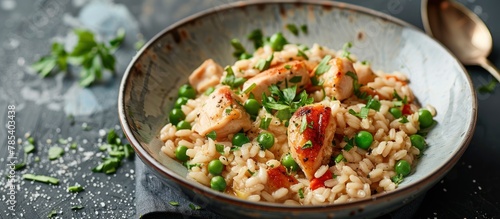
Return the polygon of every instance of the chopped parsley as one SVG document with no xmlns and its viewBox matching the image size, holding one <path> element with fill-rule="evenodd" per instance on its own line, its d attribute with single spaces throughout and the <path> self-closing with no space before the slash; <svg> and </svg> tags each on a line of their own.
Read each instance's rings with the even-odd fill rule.
<svg viewBox="0 0 500 219">
<path fill-rule="evenodd" d="M 297 56 L 302 57 L 306 60 L 309 60 L 309 58 L 303 51 L 299 49 L 297 55 Z"/>
<path fill-rule="evenodd" d="M 57 216 L 58 214 L 56 210 L 51 210 L 47 216 L 49 218 L 51 218 Z"/>
<path fill-rule="evenodd" d="M 259 29 L 255 29 L 257 30 L 253 30 L 248 36 L 247 39 L 253 42 L 255 50 L 263 46 L 264 44 L 264 39 L 262 31 Z"/>
<path fill-rule="evenodd" d="M 308 34 L 308 26 L 304 24 L 305 25 L 301 25 L 300 27 L 301 31 L 305 34 Z"/>
<path fill-rule="evenodd" d="M 223 79 L 222 84 L 230 86 L 233 89 L 235 89 L 241 86 L 247 80 L 244 78 L 237 78 L 234 73 L 234 72 L 231 67 L 232 66 L 228 66 L 224 69 L 227 73 L 226 77 Z"/>
<path fill-rule="evenodd" d="M 369 112 L 369 108 L 363 107 L 362 107 L 359 113 L 355 112 L 353 109 L 349 109 L 349 113 L 355 116 L 363 119 L 368 117 Z"/>
<path fill-rule="evenodd" d="M 48 154 L 49 160 L 54 160 L 61 157 L 64 153 L 64 149 L 58 146 L 53 146 L 49 148 Z"/>
<path fill-rule="evenodd" d="M 339 163 L 343 161 L 345 161 L 345 159 L 342 153 L 338 154 L 335 158 L 335 163 Z"/>
<path fill-rule="evenodd" d="M 179 202 L 173 201 L 169 201 L 169 204 L 172 206 L 179 206 Z"/>
<path fill-rule="evenodd" d="M 302 81 L 302 76 L 296 76 L 292 77 L 289 81 L 289 82 L 294 83 L 298 83 Z"/>
<path fill-rule="evenodd" d="M 216 89 L 213 87 L 209 87 L 204 93 L 204 95 L 208 96 L 212 93 L 214 93 L 212 92 Z"/>
<path fill-rule="evenodd" d="M 290 70 L 291 68 L 291 66 L 287 64 L 287 65 L 284 66 L 285 69 Z"/>
<path fill-rule="evenodd" d="M 15 171 L 24 169 L 26 167 L 26 163 L 24 161 L 16 164 L 15 163 L 14 169 Z"/>
<path fill-rule="evenodd" d="M 272 61 L 274 57 L 274 56 L 272 53 L 271 56 L 266 59 L 260 59 L 256 64 L 254 68 L 258 69 L 260 71 L 264 71 L 268 69 L 269 68 Z"/>
<path fill-rule="evenodd" d="M 294 85 L 292 87 L 288 87 L 281 90 L 277 85 L 273 85 L 269 86 L 270 96 L 263 94 L 262 103 L 265 109 L 270 113 L 274 110 L 276 110 L 276 117 L 282 120 L 288 120 L 291 116 L 298 108 L 313 102 L 313 98 L 309 98 L 306 91 L 302 91 L 297 97 L 296 93 L 297 87 L 298 86 Z"/>
<path fill-rule="evenodd" d="M 391 181 L 395 183 L 397 185 L 398 185 L 404 180 L 404 176 L 401 174 L 397 174 L 399 175 L 396 175 L 392 177 L 391 176 Z"/>
<path fill-rule="evenodd" d="M 353 89 L 354 93 L 358 98 L 362 99 L 366 99 L 368 98 L 368 94 L 365 92 L 361 92 L 360 90 L 361 84 L 358 83 L 358 78 L 356 74 L 350 71 L 349 71 L 345 74 L 353 79 Z"/>
<path fill-rule="evenodd" d="M 187 162 L 184 162 L 184 166 L 186 166 L 186 168 L 190 170 L 194 167 L 201 167 L 201 164 L 200 163 L 196 163 L 192 164 Z"/>
<path fill-rule="evenodd" d="M 248 95 L 250 93 L 255 89 L 257 85 L 254 83 L 252 83 L 248 88 L 243 91 L 243 93 Z"/>
<path fill-rule="evenodd" d="M 402 104 L 406 104 L 408 103 L 407 96 L 406 96 L 403 98 L 400 96 L 399 95 L 395 89 L 394 88 L 393 97 L 394 98 L 396 98 L 399 102 L 400 100 Z"/>
<path fill-rule="evenodd" d="M 68 187 L 68 191 L 71 192 L 75 193 L 76 192 L 80 192 L 84 190 L 84 189 L 83 187 L 79 185 L 74 185 L 76 186 L 70 186 Z"/>
<path fill-rule="evenodd" d="M 78 148 L 78 144 L 76 142 L 72 142 L 74 143 L 70 144 L 69 148 L 72 149 L 77 149 Z"/>
<path fill-rule="evenodd" d="M 52 177 L 41 175 L 27 174 L 23 174 L 22 178 L 26 180 L 30 180 L 44 183 L 48 184 L 57 185 L 59 184 L 59 179 Z"/>
<path fill-rule="evenodd" d="M 490 82 L 484 85 L 483 85 L 478 89 L 479 93 L 483 94 L 488 93 L 493 93 L 494 90 L 498 82 L 496 79 L 492 79 Z"/>
<path fill-rule="evenodd" d="M 217 137 L 217 132 L 216 134 L 215 130 L 212 131 L 205 135 L 207 136 L 205 137 L 212 138 L 210 139 L 215 140 Z"/>
<path fill-rule="evenodd" d="M 236 58 L 240 59 L 242 57 L 247 57 L 249 54 L 246 53 L 246 50 L 238 39 L 234 38 L 231 40 L 231 44 L 235 51 L 233 52 L 233 56 Z"/>
<path fill-rule="evenodd" d="M 354 139 L 355 139 L 354 137 L 350 139 L 346 136 L 344 136 L 344 140 L 347 144 L 345 145 L 343 149 L 346 151 L 347 151 L 351 150 L 354 146 Z"/>
<path fill-rule="evenodd" d="M 202 209 L 200 206 L 192 204 L 191 202 L 189 205 L 189 207 L 193 210 L 198 210 Z"/>
<path fill-rule="evenodd" d="M 377 100 L 373 98 L 370 98 L 367 104 L 366 103 L 366 107 L 374 110 L 379 111 L 381 106 L 381 105 L 380 101 Z"/>
<path fill-rule="evenodd" d="M 71 206 L 71 210 L 80 210 L 84 208 L 84 206 L 80 205 L 73 205 L 75 206 Z"/>
<path fill-rule="evenodd" d="M 261 118 L 261 122 L 260 123 L 259 128 L 266 130 L 267 130 L 271 122 L 272 118 L 266 117 L 265 118 Z"/>
<path fill-rule="evenodd" d="M 232 112 L 232 108 L 230 107 L 225 109 L 225 114 L 228 115 Z"/>
<path fill-rule="evenodd" d="M 303 149 L 307 149 L 312 147 L 313 145 L 312 141 L 310 140 L 309 140 L 301 147 Z"/>
<path fill-rule="evenodd" d="M 328 63 L 331 59 L 331 57 L 330 55 L 326 55 L 318 65 L 315 71 L 315 75 L 321 75 L 325 73 L 329 70 L 331 66 L 328 65 Z"/>
<path fill-rule="evenodd" d="M 343 52 L 341 56 L 346 58 L 350 60 L 351 61 L 353 61 L 350 56 L 351 54 L 352 53 L 348 50 L 353 46 L 351 42 L 348 42 L 344 44 L 343 48 Z"/>
<path fill-rule="evenodd" d="M 400 120 L 398 121 L 403 124 L 405 123 L 408 123 L 410 121 L 406 118 L 408 117 L 402 116 Z"/>
<path fill-rule="evenodd" d="M 218 152 L 221 154 L 225 153 L 224 152 L 224 148 L 226 147 L 222 144 L 215 144 L 216 150 Z"/>
<path fill-rule="evenodd" d="M 304 192 L 303 188 L 300 188 L 298 191 L 299 198 L 302 199 L 304 198 Z"/>
<path fill-rule="evenodd" d="M 307 119 L 306 115 L 303 115 L 301 119 L 301 125 L 299 131 L 301 133 L 303 133 L 307 127 Z"/>
<path fill-rule="evenodd" d="M 120 138 L 114 130 L 109 130 L 106 138 L 107 140 L 107 144 L 103 144 L 98 148 L 102 151 L 108 151 L 108 157 L 103 157 L 102 162 L 92 169 L 93 172 L 100 172 L 104 173 L 109 174 L 115 173 L 117 169 L 121 164 L 121 163 L 124 158 L 129 158 L 129 159 L 133 158 L 134 152 L 133 147 L 129 144 L 123 144 Z"/>
<path fill-rule="evenodd" d="M 299 31 L 296 25 L 294 24 L 287 24 L 286 27 L 293 35 L 297 36 L 299 35 Z"/>
<path fill-rule="evenodd" d="M 26 144 L 25 144 L 24 148 L 24 152 L 28 154 L 33 152 L 35 151 L 35 147 L 34 144 L 28 143 Z"/>
</svg>

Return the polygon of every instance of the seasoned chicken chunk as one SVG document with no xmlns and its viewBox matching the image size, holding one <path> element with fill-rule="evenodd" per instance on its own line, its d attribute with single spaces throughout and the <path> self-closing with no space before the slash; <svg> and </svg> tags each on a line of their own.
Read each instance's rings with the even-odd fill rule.
<svg viewBox="0 0 500 219">
<path fill-rule="evenodd" d="M 201 64 L 197 69 L 195 69 L 189 77 L 189 82 L 199 93 L 203 92 L 210 87 L 216 86 L 219 82 L 223 72 L 223 68 L 211 59 L 208 59 Z"/>
<path fill-rule="evenodd" d="M 331 115 L 331 108 L 318 103 L 299 108 L 294 114 L 290 120 L 288 128 L 288 143 L 290 150 L 292 156 L 309 180 L 314 179 L 314 174 L 321 165 L 329 162 L 332 152 L 332 143 L 336 127 L 334 119 Z"/>
<path fill-rule="evenodd" d="M 251 122 L 250 117 L 241 104 L 241 99 L 227 86 L 223 86 L 218 88 L 211 94 L 203 105 L 192 129 L 203 136 L 212 131 L 215 131 L 218 139 L 224 138 L 229 134 L 236 133 L 241 130 L 247 130 L 251 128 Z"/>
<path fill-rule="evenodd" d="M 244 83 L 242 90 L 245 90 L 254 84 L 257 85 L 251 91 L 255 97 L 256 100 L 261 101 L 263 93 L 269 94 L 269 86 L 274 84 L 278 84 L 281 89 L 286 87 L 287 85 L 290 86 L 297 85 L 297 91 L 303 90 L 306 86 L 310 84 L 310 80 L 308 71 L 304 62 L 300 61 L 292 61 L 276 66 L 264 71 L 257 75 L 251 78 Z"/>
<path fill-rule="evenodd" d="M 369 65 L 366 65 L 358 62 L 353 65 L 353 66 L 356 72 L 358 79 L 358 83 L 363 85 L 367 85 L 369 82 L 373 82 L 375 80 L 376 76 L 375 74 Z"/>
<path fill-rule="evenodd" d="M 345 58 L 333 58 L 327 63 L 330 67 L 328 71 L 323 74 L 319 75 L 319 81 L 323 83 L 323 88 L 324 86 L 326 96 L 333 97 L 338 100 L 343 100 L 349 97 L 353 94 L 353 78 L 346 73 L 351 72 L 356 75 L 356 72 L 351 61 Z"/>
</svg>

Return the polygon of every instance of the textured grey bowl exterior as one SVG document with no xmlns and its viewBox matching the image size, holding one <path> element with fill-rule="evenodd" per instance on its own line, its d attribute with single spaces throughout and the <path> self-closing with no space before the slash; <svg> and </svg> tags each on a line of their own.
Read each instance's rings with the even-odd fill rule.
<svg viewBox="0 0 500 219">
<path fill-rule="evenodd" d="M 458 61 L 442 46 L 419 30 L 399 20 L 371 10 L 343 3 L 329 2 L 292 1 L 266 2 L 255 1 L 228 5 L 203 12 L 183 20 L 167 28 L 156 36 L 136 55 L 126 71 L 121 84 L 118 107 L 121 124 L 127 137 L 144 163 L 151 168 L 168 184 L 183 191 L 203 207 L 228 217 L 277 218 L 315 218 L 376 217 L 394 210 L 422 194 L 442 178 L 458 160 L 465 150 L 471 138 L 475 125 L 477 109 L 476 96 L 467 73 Z M 248 202 L 210 189 L 185 179 L 187 170 L 177 162 L 159 153 L 162 144 L 159 138 L 160 129 L 165 125 L 179 87 L 186 82 L 188 75 L 206 59 L 211 58 L 224 66 L 234 62 L 230 39 L 239 38 L 247 48 L 252 48 L 251 43 L 245 40 L 248 33 L 259 27 L 267 36 L 279 31 L 283 32 L 289 41 L 309 45 L 317 43 L 339 50 L 345 42 L 353 42 L 352 53 L 357 55 L 360 60 L 369 60 L 375 70 L 400 71 L 409 76 L 411 87 L 421 105 L 431 104 L 439 111 L 435 119 L 439 123 L 428 136 L 429 146 L 413 174 L 406 178 L 396 191 L 376 195 L 371 199 L 336 205 L 314 206 L 285 206 L 280 204 Z M 293 36 L 285 27 L 289 23 L 308 26 L 308 35 Z"/>
</svg>

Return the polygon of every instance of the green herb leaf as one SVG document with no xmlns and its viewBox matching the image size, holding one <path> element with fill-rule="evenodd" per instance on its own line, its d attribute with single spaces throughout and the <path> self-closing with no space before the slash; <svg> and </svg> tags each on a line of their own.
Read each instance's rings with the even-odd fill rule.
<svg viewBox="0 0 500 219">
<path fill-rule="evenodd" d="M 257 49 L 263 46 L 264 44 L 264 37 L 262 31 L 259 29 L 255 29 L 257 30 L 253 30 L 248 36 L 248 40 L 252 41 L 254 45 L 254 48 Z"/>
<path fill-rule="evenodd" d="M 400 120 L 398 121 L 403 124 L 405 123 L 408 123 L 410 121 L 406 118 L 408 117 L 402 116 Z"/>
<path fill-rule="evenodd" d="M 260 123 L 259 128 L 266 130 L 267 130 L 270 124 L 272 119 L 267 117 L 265 118 L 261 118 L 261 119 Z"/>
<path fill-rule="evenodd" d="M 172 206 L 179 206 L 179 202 L 173 201 L 169 201 L 169 204 Z"/>
<path fill-rule="evenodd" d="M 75 142 L 74 142 L 70 144 L 69 148 L 74 150 L 75 149 L 79 148 L 78 147 L 78 144 Z"/>
<path fill-rule="evenodd" d="M 19 163 L 15 164 L 14 169 L 15 171 L 24 169 L 26 167 L 26 163 L 24 162 Z"/>
<path fill-rule="evenodd" d="M 343 161 L 345 161 L 345 159 L 342 153 L 338 154 L 335 158 L 335 163 L 339 163 Z"/>
<path fill-rule="evenodd" d="M 256 83 L 252 83 L 248 88 L 243 91 L 243 93 L 248 95 L 249 93 L 253 91 L 256 87 L 257 86 Z"/>
<path fill-rule="evenodd" d="M 290 70 L 291 68 L 291 66 L 287 64 L 287 65 L 284 66 L 285 69 Z"/>
<path fill-rule="evenodd" d="M 296 76 L 292 77 L 289 81 L 289 82 L 294 83 L 298 83 L 302 81 L 302 76 Z"/>
<path fill-rule="evenodd" d="M 358 78 L 356 74 L 350 71 L 349 71 L 345 74 L 348 76 L 352 78 L 353 80 L 353 89 L 354 93 L 358 98 L 362 99 L 366 99 L 368 98 L 368 94 L 365 92 L 361 92 L 360 90 L 361 84 L 358 83 Z"/>
<path fill-rule="evenodd" d="M 212 131 L 207 134 L 206 133 L 206 137 L 213 139 L 211 140 L 216 140 L 217 136 L 217 134 L 214 130 Z"/>
<path fill-rule="evenodd" d="M 216 148 L 216 151 L 220 153 L 220 154 L 224 154 L 224 150 L 225 146 L 222 144 L 215 144 Z"/>
<path fill-rule="evenodd" d="M 354 147 L 354 137 L 350 139 L 346 136 L 344 136 L 344 140 L 347 144 L 345 145 L 343 149 L 346 151 L 348 151 Z"/>
<path fill-rule="evenodd" d="M 301 119 L 301 125 L 299 131 L 301 133 L 303 133 L 307 127 L 307 119 L 306 115 L 303 115 Z"/>
<path fill-rule="evenodd" d="M 304 192 L 303 188 L 300 188 L 298 191 L 299 198 L 302 199 L 304 198 Z"/>
<path fill-rule="evenodd" d="M 75 193 L 83 191 L 85 189 L 80 185 L 76 185 L 74 186 L 70 186 L 68 187 L 68 191 L 71 192 Z"/>
<path fill-rule="evenodd" d="M 52 212 L 51 210 L 47 216 L 49 218 L 51 218 L 57 216 L 58 214 L 56 210 L 52 210 Z"/>
<path fill-rule="evenodd" d="M 234 38 L 231 40 L 231 44 L 235 51 L 233 52 L 233 56 L 237 58 L 239 58 L 244 54 L 246 54 L 246 50 L 238 39 Z"/>
<path fill-rule="evenodd" d="M 377 111 L 379 111 L 381 106 L 381 105 L 380 101 L 376 100 L 377 99 L 370 98 L 367 104 L 366 105 L 367 108 L 373 109 Z"/>
<path fill-rule="evenodd" d="M 478 89 L 479 93 L 483 94 L 488 93 L 493 93 L 494 90 L 498 82 L 497 80 L 493 78 L 488 84 L 483 85 Z"/>
<path fill-rule="evenodd" d="M 300 148 L 305 149 L 307 149 L 312 147 L 313 145 L 311 140 L 309 140 Z"/>
<path fill-rule="evenodd" d="M 76 210 L 74 211 L 79 210 L 80 210 L 84 208 L 84 206 L 80 205 L 73 205 L 75 206 L 71 206 L 71 210 Z"/>
<path fill-rule="evenodd" d="M 402 181 L 403 183 L 404 177 L 402 174 L 397 174 L 399 175 L 396 175 L 392 177 L 391 176 L 391 181 L 395 183 L 397 185 L 399 185 Z"/>
<path fill-rule="evenodd" d="M 299 32 L 299 31 L 296 25 L 294 24 L 287 24 L 286 27 L 293 35 L 298 36 Z"/>
<path fill-rule="evenodd" d="M 27 154 L 31 153 L 35 151 L 35 146 L 32 144 L 28 142 L 29 143 L 25 144 L 24 148 L 24 152 Z"/>
<path fill-rule="evenodd" d="M 210 87 L 203 93 L 207 96 L 208 96 L 212 93 L 214 93 L 212 92 L 216 89 L 214 87 Z"/>
<path fill-rule="evenodd" d="M 402 102 L 402 104 L 406 104 L 408 103 L 407 98 L 407 96 L 406 96 L 403 98 L 400 96 L 399 95 L 395 89 L 394 88 L 393 94 L 393 98 L 396 98 L 397 100 Z"/>
<path fill-rule="evenodd" d="M 325 73 L 329 70 L 331 66 L 328 65 L 328 63 L 331 59 L 331 57 L 330 55 L 326 55 L 318 65 L 315 71 L 315 75 L 321 75 Z"/>
<path fill-rule="evenodd" d="M 351 51 L 350 53 L 349 49 L 352 48 L 352 43 L 350 42 L 348 42 L 344 44 L 343 48 L 343 52 L 341 56 L 346 58 L 352 61 L 353 61 L 350 56 L 351 55 Z"/>
<path fill-rule="evenodd" d="M 48 152 L 48 156 L 50 160 L 54 160 L 61 157 L 64 153 L 64 149 L 58 146 L 54 146 L 50 147 Z"/>
<path fill-rule="evenodd" d="M 309 58 L 302 50 L 298 50 L 297 56 L 302 57 L 306 60 L 309 60 Z"/>
<path fill-rule="evenodd" d="M 125 38 L 125 29 L 123 28 L 119 28 L 117 31 L 116 37 L 110 40 L 109 43 L 112 49 L 116 49 L 117 48 L 121 45 Z"/>
<path fill-rule="evenodd" d="M 363 107 L 362 107 L 359 113 L 355 112 L 353 109 L 349 109 L 349 111 L 348 112 L 353 115 L 360 118 L 364 118 L 363 119 L 368 117 L 369 112 L 369 108 Z"/>
<path fill-rule="evenodd" d="M 190 202 L 189 207 L 193 210 L 199 210 L 202 208 L 199 206 L 195 205 L 191 203 Z"/>
<path fill-rule="evenodd" d="M 231 87 L 233 89 L 239 88 L 246 80 L 245 78 L 237 78 L 234 73 L 231 67 L 229 66 L 228 65 L 225 69 L 226 73 L 227 72 L 226 76 L 223 80 L 222 83 L 223 85 L 227 85 Z"/>
<path fill-rule="evenodd" d="M 57 178 L 41 175 L 27 174 L 23 174 L 22 178 L 26 180 L 31 180 L 48 184 L 58 185 L 59 184 L 59 180 Z"/>
<path fill-rule="evenodd" d="M 260 71 L 264 71 L 268 69 L 269 69 L 271 63 L 274 57 L 274 54 L 270 54 L 272 55 L 266 59 L 261 59 L 256 63 L 255 68 L 259 70 Z"/>
<path fill-rule="evenodd" d="M 305 25 L 301 25 L 300 28 L 304 34 L 308 34 L 308 26 L 304 24 Z"/>
<path fill-rule="evenodd" d="M 201 164 L 199 163 L 193 163 L 193 164 L 186 162 L 184 162 L 184 164 L 187 168 L 188 169 L 190 170 L 194 167 L 201 167 Z"/>
</svg>

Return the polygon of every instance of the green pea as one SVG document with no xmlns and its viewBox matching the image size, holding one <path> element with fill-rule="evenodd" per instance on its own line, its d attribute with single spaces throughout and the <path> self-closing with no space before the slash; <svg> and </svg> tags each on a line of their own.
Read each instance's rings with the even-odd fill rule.
<svg viewBox="0 0 500 219">
<path fill-rule="evenodd" d="M 177 147 L 175 151 L 175 155 L 178 160 L 183 162 L 188 160 L 189 158 L 186 153 L 188 148 L 185 146 L 181 145 Z"/>
<path fill-rule="evenodd" d="M 366 131 L 361 131 L 357 133 L 355 137 L 355 142 L 358 147 L 366 150 L 366 149 L 370 148 L 371 145 L 373 141 L 373 137 L 371 133 Z"/>
<path fill-rule="evenodd" d="M 269 40 L 270 44 L 270 45 L 274 51 L 280 51 L 283 49 L 284 45 L 288 43 L 286 39 L 282 34 L 282 33 L 279 32 L 272 35 Z"/>
<path fill-rule="evenodd" d="M 286 167 L 289 171 L 297 171 L 299 168 L 298 164 L 295 161 L 291 155 L 292 154 L 288 154 L 284 156 L 281 161 L 282 165 Z"/>
<path fill-rule="evenodd" d="M 186 116 L 185 115 L 181 109 L 175 108 L 170 111 L 169 118 L 170 123 L 174 124 L 172 125 L 177 125 L 180 121 L 184 120 Z"/>
<path fill-rule="evenodd" d="M 395 171 L 398 175 L 401 174 L 403 176 L 407 176 L 411 171 L 411 166 L 409 162 L 405 160 L 400 160 L 396 163 L 395 167 Z"/>
<path fill-rule="evenodd" d="M 271 133 L 265 132 L 261 133 L 260 133 L 257 138 L 257 141 L 262 149 L 270 149 L 274 144 L 275 140 L 274 136 Z"/>
<path fill-rule="evenodd" d="M 180 97 L 185 97 L 189 99 L 194 99 L 196 96 L 196 90 L 191 86 L 187 84 L 184 85 L 183 85 L 179 88 L 178 95 Z"/>
<path fill-rule="evenodd" d="M 418 112 L 419 117 L 418 119 L 420 124 L 420 128 L 422 129 L 430 127 L 434 122 L 433 119 L 433 117 L 429 110 L 424 109 L 420 109 Z"/>
<path fill-rule="evenodd" d="M 208 165 L 208 171 L 213 175 L 220 175 L 222 172 L 224 168 L 224 166 L 220 160 L 218 159 L 213 159 Z"/>
<path fill-rule="evenodd" d="M 419 150 L 421 153 L 424 149 L 425 151 L 426 143 L 426 142 L 423 136 L 416 134 L 414 134 L 410 136 L 410 140 L 412 145 L 413 146 L 419 149 Z"/>
<path fill-rule="evenodd" d="M 178 131 L 179 130 L 187 129 L 190 130 L 191 128 L 191 124 L 188 122 L 184 120 L 181 121 L 180 120 L 176 126 Z"/>
<path fill-rule="evenodd" d="M 244 106 L 245 110 L 251 115 L 255 115 L 254 116 L 258 115 L 258 113 L 261 107 L 258 101 L 254 99 L 249 99 L 245 101 Z"/>
<path fill-rule="evenodd" d="M 211 179 L 210 184 L 211 188 L 215 190 L 223 192 L 226 188 L 227 185 L 225 179 L 221 176 L 215 176 Z"/>
<path fill-rule="evenodd" d="M 184 97 L 179 97 L 176 101 L 174 105 L 174 108 L 178 108 L 180 109 L 182 105 L 184 105 L 188 102 L 188 98 Z"/>
<path fill-rule="evenodd" d="M 401 118 L 402 114 L 402 112 L 399 108 L 395 107 L 393 107 L 389 109 L 389 111 L 393 116 L 393 117 L 397 119 L 400 118 Z"/>
<path fill-rule="evenodd" d="M 234 135 L 232 140 L 232 144 L 235 146 L 241 147 L 242 145 L 250 142 L 250 139 L 243 133 L 238 133 Z"/>
</svg>

